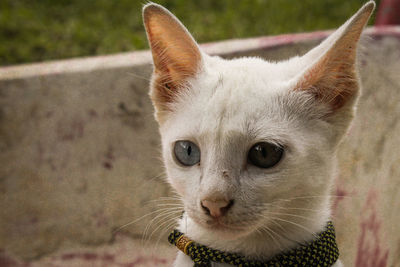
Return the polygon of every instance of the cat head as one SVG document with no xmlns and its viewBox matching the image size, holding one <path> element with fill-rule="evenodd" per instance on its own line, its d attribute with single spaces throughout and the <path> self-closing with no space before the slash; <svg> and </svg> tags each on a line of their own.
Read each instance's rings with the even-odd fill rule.
<svg viewBox="0 0 400 267">
<path fill-rule="evenodd" d="M 253 57 L 228 60 L 207 55 L 203 52 L 190 34 L 177 18 L 162 6 L 152 3 L 145 6 L 143 10 L 144 22 L 154 62 L 154 71 L 151 83 L 150 96 L 154 105 L 156 118 L 160 127 L 164 160 L 169 182 L 182 198 L 188 216 L 201 227 L 209 229 L 218 234 L 234 238 L 240 235 L 246 235 L 267 224 L 287 225 L 286 229 L 293 225 L 320 224 L 325 220 L 312 220 L 317 216 L 326 219 L 329 215 L 329 191 L 332 180 L 335 150 L 353 118 L 355 105 L 360 88 L 356 68 L 357 42 L 376 4 L 369 2 L 326 40 L 303 56 L 276 63 Z"/>
</svg>

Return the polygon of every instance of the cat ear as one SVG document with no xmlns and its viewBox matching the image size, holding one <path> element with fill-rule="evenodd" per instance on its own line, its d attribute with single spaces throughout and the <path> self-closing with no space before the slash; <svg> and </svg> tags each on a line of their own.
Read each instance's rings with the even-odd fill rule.
<svg viewBox="0 0 400 267">
<path fill-rule="evenodd" d="M 359 91 L 358 79 L 356 71 L 356 56 L 357 44 L 363 29 L 367 23 L 372 12 L 375 6 L 375 2 L 371 1 L 366 4 L 352 17 L 333 34 L 318 46 L 305 55 L 303 60 L 313 64 L 302 74 L 295 87 L 295 90 L 306 91 L 310 92 L 319 100 L 329 106 L 332 112 L 336 111 L 344 106 L 348 103 L 353 103 Z"/>
<path fill-rule="evenodd" d="M 167 109 L 169 105 L 177 94 L 179 89 L 184 87 L 188 78 L 193 77 L 198 71 L 200 67 L 202 58 L 200 50 L 196 42 L 187 30 L 175 16 L 162 6 L 152 3 L 143 7 L 143 18 L 145 27 L 153 58 L 154 66 L 155 67 L 152 87 L 150 95 L 157 110 Z"/>
</svg>

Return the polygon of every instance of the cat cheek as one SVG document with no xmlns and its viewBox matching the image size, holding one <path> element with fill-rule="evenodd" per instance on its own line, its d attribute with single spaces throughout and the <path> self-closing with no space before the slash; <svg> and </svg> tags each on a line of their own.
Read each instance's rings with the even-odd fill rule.
<svg viewBox="0 0 400 267">
<path fill-rule="evenodd" d="M 176 179 L 170 178 L 173 177 L 172 175 L 168 174 L 168 181 L 169 183 L 172 187 L 179 195 L 184 196 L 185 194 L 185 187 L 184 183 L 183 183 Z"/>
</svg>

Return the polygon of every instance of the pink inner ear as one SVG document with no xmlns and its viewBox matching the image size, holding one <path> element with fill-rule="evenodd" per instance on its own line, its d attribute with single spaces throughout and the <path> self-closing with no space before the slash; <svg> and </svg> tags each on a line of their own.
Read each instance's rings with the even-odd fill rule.
<svg viewBox="0 0 400 267">
<path fill-rule="evenodd" d="M 305 90 L 315 95 L 315 98 L 320 101 L 329 105 L 333 111 L 338 109 L 345 105 L 349 100 L 357 94 L 358 88 L 357 78 L 355 70 L 355 50 L 347 50 L 342 53 L 338 52 L 330 51 L 323 56 L 312 68 L 307 71 L 300 82 L 296 85 L 295 90 Z"/>
<path fill-rule="evenodd" d="M 155 4 L 150 4 L 144 8 L 143 14 L 145 26 L 151 49 L 155 68 L 154 72 L 153 87 L 151 91 L 151 96 L 154 104 L 159 111 L 168 109 L 169 104 L 173 102 L 174 98 L 181 89 L 186 87 L 188 78 L 193 77 L 198 71 L 201 60 L 201 54 L 197 44 L 190 34 L 177 18 L 164 8 Z"/>
<path fill-rule="evenodd" d="M 315 51 L 320 51 L 322 56 L 305 72 L 295 87 L 295 90 L 299 90 L 308 91 L 315 95 L 316 99 L 330 106 L 333 111 L 338 110 L 356 96 L 359 89 L 358 80 L 355 66 L 356 64 L 356 56 L 357 44 L 360 38 L 361 33 L 369 18 L 375 6 L 373 2 L 370 2 L 365 5 L 347 22 L 332 35 L 333 37 L 327 39 L 316 49 L 311 53 L 315 57 Z M 309 59 L 307 53 L 304 57 Z"/>
<path fill-rule="evenodd" d="M 189 76 L 193 76 L 198 70 L 199 64 L 201 60 L 201 55 L 198 46 L 190 34 L 178 20 L 168 11 L 162 7 L 157 5 L 150 5 L 144 9 L 144 20 L 152 53 L 155 66 L 157 72 L 163 75 L 168 75 L 174 83 L 179 83 L 180 81 L 185 79 Z"/>
</svg>

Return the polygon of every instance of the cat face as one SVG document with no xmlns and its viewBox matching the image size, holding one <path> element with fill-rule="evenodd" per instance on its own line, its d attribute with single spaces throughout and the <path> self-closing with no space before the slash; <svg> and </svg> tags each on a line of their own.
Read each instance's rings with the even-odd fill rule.
<svg viewBox="0 0 400 267">
<path fill-rule="evenodd" d="M 300 225 L 313 224 L 312 218 L 316 216 L 329 216 L 329 210 L 324 209 L 328 204 L 335 149 L 353 117 L 353 110 L 359 89 L 355 68 L 356 44 L 375 4 L 371 2 L 365 6 L 328 39 L 305 55 L 278 63 L 271 63 L 259 58 L 243 58 L 228 60 L 204 54 L 182 24 L 168 11 L 159 5 L 151 4 L 144 7 L 144 19 L 155 66 L 150 93 L 156 112 L 156 118 L 160 126 L 164 160 L 169 182 L 182 198 L 187 215 L 200 226 L 226 238 L 236 238 L 259 230 L 268 225 L 270 229 L 278 229 L 284 225 Z"/>
<path fill-rule="evenodd" d="M 191 81 L 191 88 L 196 88 L 180 96 L 175 109 L 161 126 L 164 159 L 169 181 L 183 199 L 186 211 L 191 218 L 203 226 L 226 232 L 245 233 L 265 223 L 266 218 L 277 210 L 276 205 L 299 204 L 282 201 L 306 194 L 321 195 L 329 185 L 327 181 L 331 167 L 332 141 L 332 126 L 323 119 L 322 115 L 326 114 L 327 108 L 314 106 L 312 98 L 305 94 L 292 92 L 293 85 L 282 72 L 286 66 L 279 67 L 259 59 L 250 58 L 228 61 L 217 59 L 210 59 L 211 63 L 204 67 L 204 72 Z M 223 208 L 232 203 L 223 216 L 214 216 L 201 205 L 206 199 L 215 202 L 220 201 Z M 181 141 L 186 141 L 186 147 L 181 148 Z"/>
</svg>

